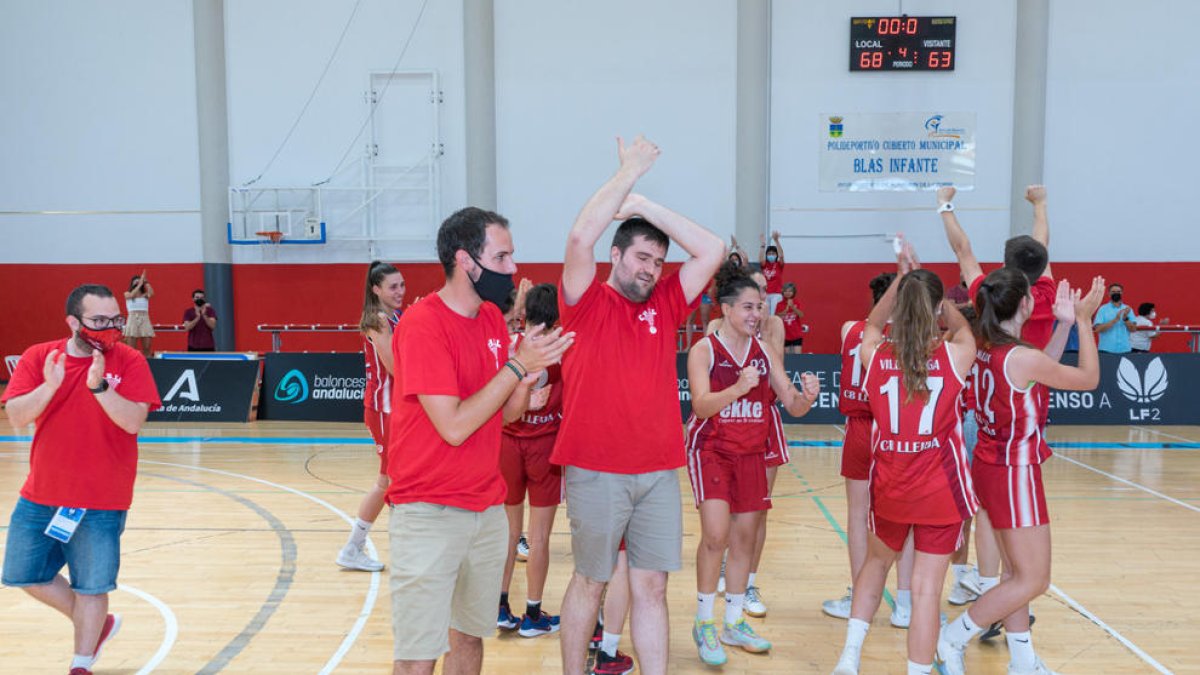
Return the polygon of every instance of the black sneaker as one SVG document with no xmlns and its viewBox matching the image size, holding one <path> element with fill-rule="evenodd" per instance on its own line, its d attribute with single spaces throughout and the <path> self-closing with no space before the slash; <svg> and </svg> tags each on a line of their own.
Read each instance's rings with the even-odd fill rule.
<svg viewBox="0 0 1200 675">
<path fill-rule="evenodd" d="M 980 634 L 979 639 L 982 641 L 988 641 L 1000 635 L 1003 629 L 1003 625 L 1002 621 L 995 622 L 982 633 Z M 1036 617 L 1031 612 L 1029 619 L 1030 619 L 1029 624 L 1031 628 L 1036 621 Z"/>
</svg>

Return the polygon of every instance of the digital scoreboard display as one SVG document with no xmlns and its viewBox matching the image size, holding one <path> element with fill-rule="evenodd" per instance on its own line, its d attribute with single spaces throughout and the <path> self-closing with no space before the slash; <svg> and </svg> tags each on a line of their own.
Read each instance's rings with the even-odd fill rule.
<svg viewBox="0 0 1200 675">
<path fill-rule="evenodd" d="M 890 17 L 852 17 L 850 28 L 850 71 L 952 71 L 955 67 L 955 51 L 956 17 L 925 17 L 894 16 Z"/>
</svg>

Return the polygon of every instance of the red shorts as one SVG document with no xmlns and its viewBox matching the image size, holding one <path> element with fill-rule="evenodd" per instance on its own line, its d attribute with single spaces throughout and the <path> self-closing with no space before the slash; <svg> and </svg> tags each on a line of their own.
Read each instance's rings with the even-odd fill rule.
<svg viewBox="0 0 1200 675">
<path fill-rule="evenodd" d="M 846 422 L 840 475 L 848 479 L 865 481 L 869 479 L 871 459 L 871 440 L 872 418 L 868 416 L 851 416 L 846 418 Z"/>
<path fill-rule="evenodd" d="M 963 523 L 944 525 L 907 524 L 894 522 L 878 517 L 873 510 L 868 513 L 868 528 L 886 545 L 891 549 L 898 552 L 902 550 L 910 530 L 913 532 L 915 550 L 932 555 L 946 555 L 954 553 L 963 543 Z"/>
<path fill-rule="evenodd" d="M 387 475 L 387 454 L 386 433 L 389 426 L 390 414 L 364 407 L 364 420 L 374 442 L 380 459 L 380 475 Z"/>
<path fill-rule="evenodd" d="M 729 503 L 731 513 L 743 513 L 760 511 L 772 508 L 766 474 L 766 464 L 764 453 L 738 454 L 725 453 L 701 449 L 688 449 L 688 471 L 697 508 L 704 500 L 719 499 Z"/>
<path fill-rule="evenodd" d="M 1041 465 L 1013 466 L 998 465 L 977 461 L 971 466 L 974 488 L 982 508 L 986 510 L 993 527 L 997 529 L 1007 529 L 1045 525 L 1050 522 L 1042 477 Z"/>
<path fill-rule="evenodd" d="M 561 467 L 550 464 L 550 458 L 555 442 L 556 434 L 549 434 L 533 437 L 518 437 L 502 433 L 500 457 L 500 468 L 508 489 L 505 505 L 523 504 L 527 491 L 531 507 L 558 506 L 562 500 Z"/>
<path fill-rule="evenodd" d="M 787 439 L 784 431 L 782 417 L 778 405 L 772 404 L 770 408 L 770 418 L 765 462 L 767 468 L 774 468 L 790 462 L 790 455 L 788 451 Z"/>
</svg>

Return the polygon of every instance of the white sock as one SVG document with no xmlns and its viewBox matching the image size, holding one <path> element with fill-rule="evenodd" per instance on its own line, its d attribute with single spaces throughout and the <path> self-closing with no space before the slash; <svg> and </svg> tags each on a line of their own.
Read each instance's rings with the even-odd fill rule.
<svg viewBox="0 0 1200 675">
<path fill-rule="evenodd" d="M 948 623 L 941 630 L 940 638 L 956 648 L 963 648 L 973 638 L 983 630 L 970 617 L 968 612 L 964 611 L 961 615 Z"/>
<path fill-rule="evenodd" d="M 954 577 L 956 581 L 960 580 L 965 575 L 970 572 L 972 566 L 968 564 L 953 564 L 952 567 Z"/>
<path fill-rule="evenodd" d="M 1032 672 L 1036 666 L 1036 655 L 1033 647 L 1031 635 L 1029 631 L 1022 633 L 1010 633 L 1006 631 L 1006 638 L 1010 653 L 1010 671 L 1017 672 Z"/>
<path fill-rule="evenodd" d="M 739 594 L 730 594 L 726 593 L 725 598 L 726 603 L 725 610 L 724 623 L 730 625 L 736 624 L 740 620 L 742 616 L 745 597 L 745 593 Z"/>
<path fill-rule="evenodd" d="M 747 588 L 755 586 L 755 582 L 756 574 L 755 572 L 750 572 L 748 576 Z"/>
<path fill-rule="evenodd" d="M 905 590 L 897 589 L 895 599 L 897 607 L 903 607 L 910 610 L 912 606 L 911 597 L 911 590 Z"/>
<path fill-rule="evenodd" d="M 619 633 L 615 634 L 604 631 L 602 635 L 601 649 L 610 657 L 615 657 L 621 635 Z"/>
<path fill-rule="evenodd" d="M 908 675 L 930 675 L 932 672 L 933 664 L 924 665 L 916 663 L 910 660 L 907 663 L 907 671 Z"/>
<path fill-rule="evenodd" d="M 854 618 L 850 618 L 848 622 L 845 648 L 861 648 L 864 642 L 870 626 L 869 622 L 864 621 Z"/>
<path fill-rule="evenodd" d="M 348 544 L 356 548 L 360 548 L 364 546 L 372 524 L 357 517 L 354 522 Z"/>
<path fill-rule="evenodd" d="M 985 593 L 999 584 L 1001 578 L 997 577 L 986 577 L 980 576 L 980 588 Z"/>
<path fill-rule="evenodd" d="M 86 655 L 74 654 L 70 669 L 79 668 L 90 669 L 94 661 L 94 655 Z"/>
<path fill-rule="evenodd" d="M 708 621 L 713 619 L 716 593 L 706 594 L 697 594 L 697 619 L 700 621 Z"/>
</svg>

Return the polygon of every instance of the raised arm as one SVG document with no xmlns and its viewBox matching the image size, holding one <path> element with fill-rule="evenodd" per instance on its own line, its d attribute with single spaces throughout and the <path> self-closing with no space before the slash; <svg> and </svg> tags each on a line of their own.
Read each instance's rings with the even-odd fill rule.
<svg viewBox="0 0 1200 675">
<path fill-rule="evenodd" d="M 1070 366 L 1059 363 L 1044 352 L 1034 349 L 1015 349 L 1008 365 L 1008 374 L 1013 381 L 1019 384 L 1035 381 L 1051 388 L 1063 390 L 1086 391 L 1094 389 L 1099 383 L 1099 362 L 1097 345 L 1091 330 L 1091 317 L 1102 301 L 1105 289 L 1103 277 L 1095 277 L 1090 292 L 1080 300 L 1078 291 L 1072 294 L 1076 315 L 1079 338 L 1079 358 L 1077 366 Z"/>
<path fill-rule="evenodd" d="M 689 219 L 640 195 L 630 193 L 616 216 L 617 220 L 640 216 L 663 231 L 670 239 L 678 243 L 691 257 L 682 265 L 679 274 L 686 301 L 690 303 L 703 292 L 725 257 L 725 244 L 721 238 Z"/>
<path fill-rule="evenodd" d="M 1075 304 L 1079 299 L 1079 291 L 1072 292 L 1068 282 L 1064 279 L 1059 282 L 1053 310 L 1056 321 L 1053 333 L 1044 351 L 1052 360 L 1059 361 L 1064 353 L 1069 337 L 1071 327 L 1075 325 Z"/>
<path fill-rule="evenodd" d="M 730 236 L 732 252 L 736 252 L 740 257 L 743 262 L 743 266 L 748 265 L 750 261 L 745 252 L 736 239 L 734 235 Z"/>
<path fill-rule="evenodd" d="M 982 270 L 974 254 L 968 237 L 959 222 L 953 210 L 946 209 L 944 205 L 951 204 L 956 191 L 954 187 L 944 187 L 936 191 L 940 214 L 948 241 L 957 259 L 963 279 L 969 284 L 976 278 L 982 274 Z"/>
<path fill-rule="evenodd" d="M 577 303 L 594 279 L 596 271 L 594 248 L 596 243 L 614 219 L 638 179 L 648 171 L 660 153 L 658 147 L 640 135 L 627 147 L 621 138 L 617 138 L 620 166 L 616 173 L 592 195 L 581 210 L 568 236 L 564 264 L 562 282 L 565 304 L 570 305 Z"/>
<path fill-rule="evenodd" d="M 860 351 L 860 361 L 864 364 L 870 364 L 875 349 L 883 342 L 883 332 L 895 306 L 898 285 L 902 277 L 898 274 L 885 293 L 869 314 Z"/>
<path fill-rule="evenodd" d="M 781 241 L 781 234 L 777 231 L 773 231 L 771 236 L 773 243 L 776 247 L 778 257 L 777 262 L 781 264 L 785 264 L 784 251 Z"/>
<path fill-rule="evenodd" d="M 1046 202 L 1047 198 L 1046 188 L 1042 185 L 1031 185 L 1026 188 L 1025 198 L 1033 205 L 1034 217 L 1031 236 L 1049 250 L 1050 237 Z M 1053 276 L 1049 261 L 1043 275 L 1048 276 Z"/>
<path fill-rule="evenodd" d="M 953 303 L 947 300 L 943 300 L 942 307 L 942 316 L 947 328 L 947 341 L 955 347 L 952 353 L 952 360 L 956 373 L 964 379 L 970 372 L 974 364 L 976 356 L 976 343 L 969 323 Z"/>
</svg>

